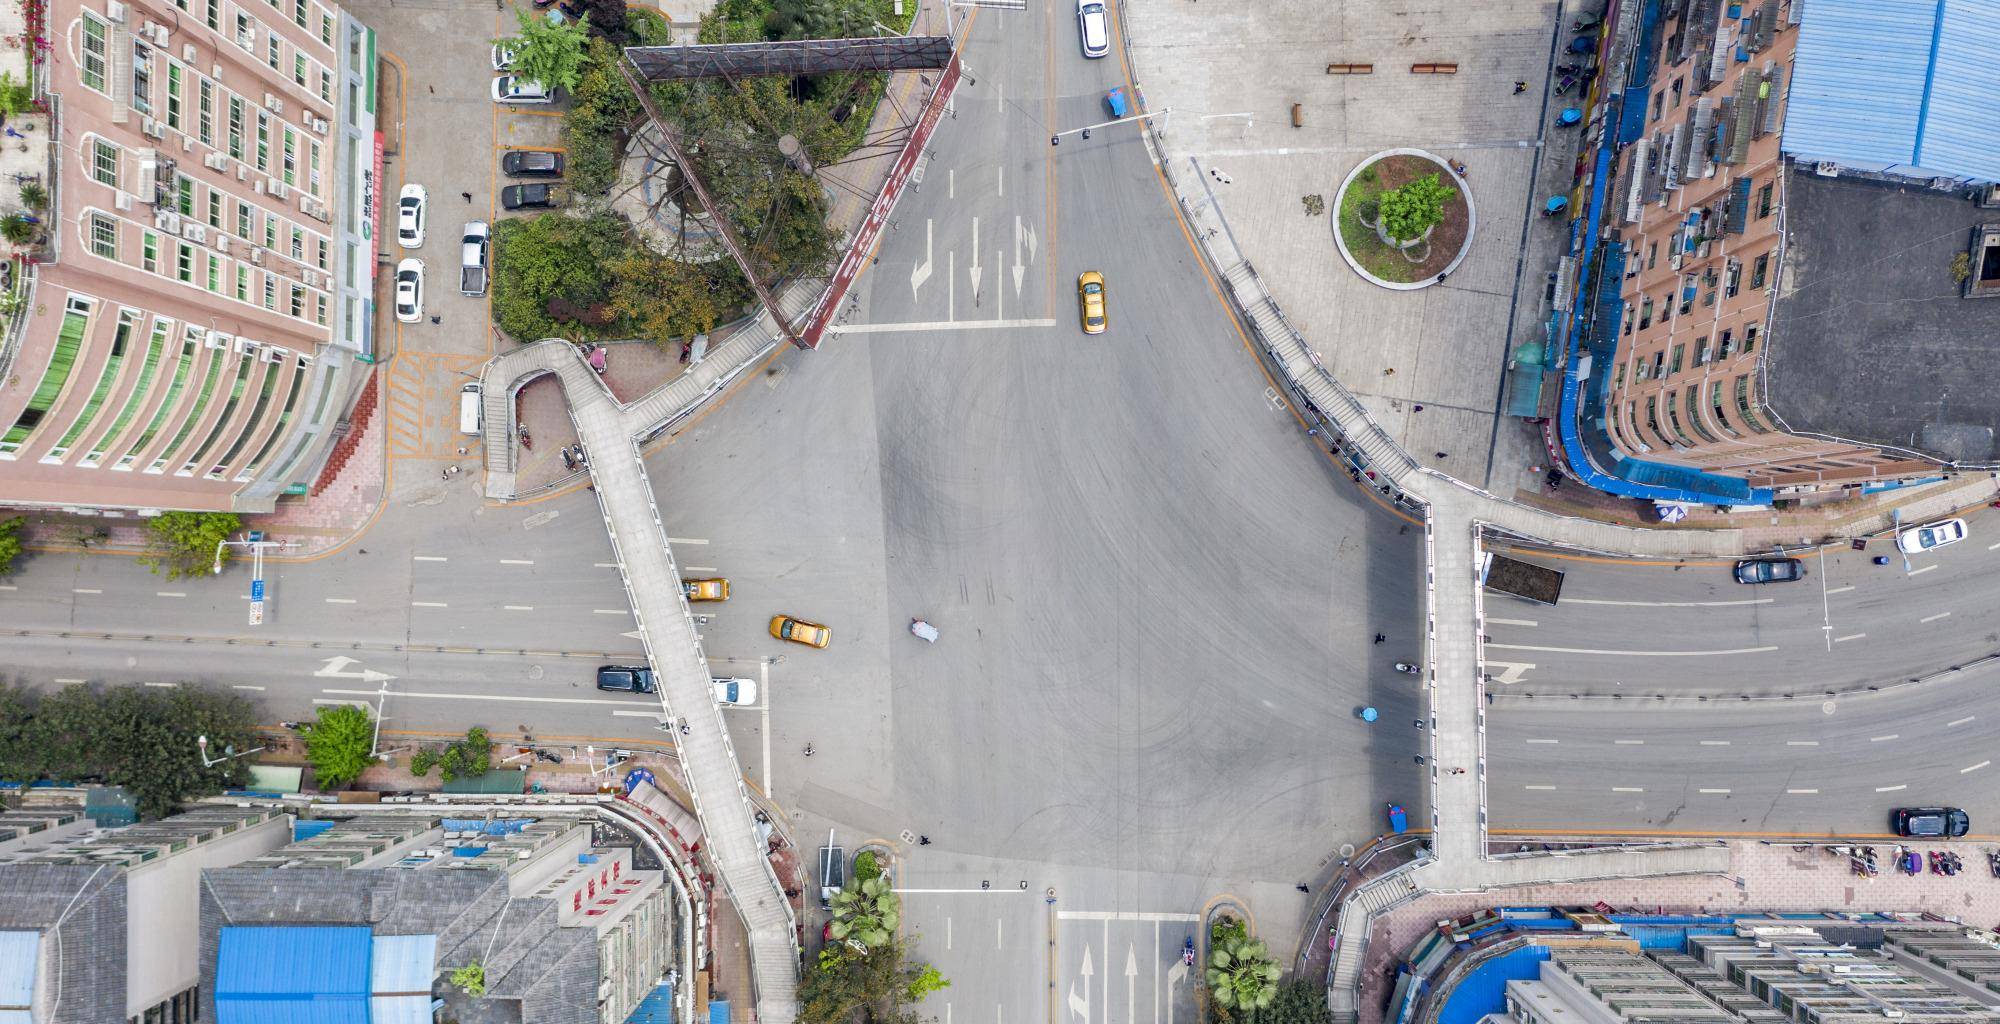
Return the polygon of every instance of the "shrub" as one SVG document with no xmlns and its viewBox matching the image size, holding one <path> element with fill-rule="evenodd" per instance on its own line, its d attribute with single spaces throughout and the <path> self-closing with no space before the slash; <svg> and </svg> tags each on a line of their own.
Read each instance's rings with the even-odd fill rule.
<svg viewBox="0 0 2000 1024">
<path fill-rule="evenodd" d="M 438 765 L 440 758 L 439 754 L 432 748 L 425 747 L 419 749 L 411 755 L 408 767 L 412 774 L 418 777 L 423 777 L 428 775 L 430 771 Z"/>
<path fill-rule="evenodd" d="M 29 181 L 21 184 L 19 192 L 23 204 L 32 209 L 39 211 L 46 208 L 48 201 L 48 193 L 45 187 L 40 182 Z"/>
<path fill-rule="evenodd" d="M 369 765 L 374 739 L 372 715 L 364 708 L 353 705 L 340 705 L 322 709 L 316 722 L 307 727 L 305 733 L 308 759 L 314 767 L 316 780 L 322 790 L 338 789 L 355 780 Z"/>
<path fill-rule="evenodd" d="M 0 521 L 0 576 L 10 575 L 14 568 L 14 564 L 23 550 L 23 544 L 18 534 L 26 521 L 21 517 L 17 516 Z"/>
<path fill-rule="evenodd" d="M 486 984 L 483 964 L 476 960 L 452 971 L 449 977 L 449 983 L 460 989 L 468 995 L 476 997 L 484 995 L 486 991 Z"/>
<path fill-rule="evenodd" d="M 1444 219 L 1443 205 L 1457 197 L 1457 190 L 1441 183 L 1439 174 L 1435 172 L 1383 193 L 1379 197 L 1381 224 L 1385 233 L 1399 241 L 1414 241 Z"/>
<path fill-rule="evenodd" d="M 0 237 L 14 244 L 26 244 L 35 237 L 37 227 L 36 223 L 19 214 L 0 219 Z"/>
<path fill-rule="evenodd" d="M 864 850 L 856 856 L 854 867 L 854 875 L 857 880 L 864 881 L 878 877 L 882 874 L 875 855 L 873 851 Z"/>
</svg>

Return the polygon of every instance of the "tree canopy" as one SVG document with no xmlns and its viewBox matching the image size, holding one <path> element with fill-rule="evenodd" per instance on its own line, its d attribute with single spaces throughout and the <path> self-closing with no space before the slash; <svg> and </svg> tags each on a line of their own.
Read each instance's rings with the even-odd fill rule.
<svg viewBox="0 0 2000 1024">
<path fill-rule="evenodd" d="M 586 44 L 589 38 L 588 17 L 558 22 L 520 9 L 518 13 L 519 35 L 494 41 L 513 51 L 512 71 L 522 78 L 539 83 L 549 89 L 574 90 L 583 71 Z"/>
<path fill-rule="evenodd" d="M 233 549 L 218 546 L 241 526 L 241 519 L 233 513 L 170 511 L 147 521 L 150 546 L 149 553 L 138 560 L 156 573 L 164 573 L 169 580 L 209 573 L 215 565 L 228 563 L 232 559 Z"/>
<path fill-rule="evenodd" d="M 23 552 L 23 544 L 19 536 L 20 529 L 26 524 L 22 517 L 17 516 L 0 521 L 0 576 L 10 575 L 13 570 L 15 562 Z"/>
<path fill-rule="evenodd" d="M 323 791 L 342 788 L 356 779 L 368 767 L 374 742 L 374 721 L 368 710 L 353 704 L 321 708 L 317 721 L 305 727 L 305 736 L 308 758 L 314 769 L 316 782 Z"/>
<path fill-rule="evenodd" d="M 15 686 L 0 686 L 0 778 L 23 781 L 100 782 L 124 787 L 135 796 L 140 814 L 152 818 L 170 814 L 187 800 L 248 783 L 247 763 L 238 756 L 204 768 L 197 738 L 207 736 L 210 756 L 221 757 L 227 750 L 248 751 L 257 746 L 252 704 L 232 693 L 185 685 L 172 688 L 125 686 L 96 690 L 81 684 L 40 694 Z"/>
<path fill-rule="evenodd" d="M 1378 199 L 1380 220 L 1385 233 L 1396 240 L 1406 242 L 1420 238 L 1431 228 L 1443 220 L 1445 204 L 1457 197 L 1457 190 L 1442 183 L 1439 174 L 1434 172 L 1381 194 Z"/>
<path fill-rule="evenodd" d="M 1208 962 L 1204 974 L 1216 1007 L 1226 1010 L 1261 1010 L 1271 1006 L 1276 998 L 1282 969 L 1270 955 L 1265 943 L 1250 937 L 1243 922 L 1233 919 L 1219 921 L 1212 927 Z"/>
</svg>

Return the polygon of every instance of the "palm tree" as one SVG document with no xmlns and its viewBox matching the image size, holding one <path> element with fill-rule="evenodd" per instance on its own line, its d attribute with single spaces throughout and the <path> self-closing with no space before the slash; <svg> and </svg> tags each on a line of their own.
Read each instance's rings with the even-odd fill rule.
<svg viewBox="0 0 2000 1024">
<path fill-rule="evenodd" d="M 890 889 L 889 878 L 878 875 L 867 879 L 853 878 L 845 889 L 835 895 L 831 902 L 834 919 L 830 927 L 830 937 L 839 940 L 850 940 L 864 947 L 876 947 L 888 943 L 900 921 L 899 897 Z"/>
<path fill-rule="evenodd" d="M 1268 1008 L 1275 999 L 1282 970 L 1271 957 L 1265 944 L 1239 933 L 1226 933 L 1213 941 L 1205 977 L 1217 1005 L 1223 1009 L 1250 1010 Z"/>
</svg>

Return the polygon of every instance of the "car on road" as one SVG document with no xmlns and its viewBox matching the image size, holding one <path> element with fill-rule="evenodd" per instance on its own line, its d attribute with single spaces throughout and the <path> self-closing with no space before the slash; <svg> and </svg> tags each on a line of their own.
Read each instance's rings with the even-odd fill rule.
<svg viewBox="0 0 2000 1024">
<path fill-rule="evenodd" d="M 1782 557 L 1739 560 L 1736 564 L 1734 571 L 1736 582 L 1743 584 L 1758 584 L 1799 581 L 1805 577 L 1806 571 L 1802 561 L 1798 558 Z"/>
<path fill-rule="evenodd" d="M 724 578 L 683 579 L 683 589 L 685 598 L 689 601 L 727 601 L 730 595 L 730 585 L 728 580 Z"/>
<path fill-rule="evenodd" d="M 395 280 L 395 313 L 397 320 L 403 323 L 416 323 L 422 320 L 425 268 L 422 260 L 413 257 L 404 259 L 398 264 Z"/>
<path fill-rule="evenodd" d="M 514 46 L 500 43 L 496 43 L 492 46 L 491 55 L 491 66 L 493 71 L 502 72 L 510 70 L 517 54 Z"/>
<path fill-rule="evenodd" d="M 1969 816 L 1963 809 L 1942 807 L 1898 808 L 1892 814 L 1893 829 L 1898 836 L 1920 838 L 1953 838 L 1965 836 L 1970 828 Z"/>
<path fill-rule="evenodd" d="M 781 615 L 771 618 L 769 629 L 772 636 L 779 639 L 808 645 L 824 649 L 830 643 L 831 633 L 828 627 Z"/>
<path fill-rule="evenodd" d="M 399 244 L 405 248 L 421 248 L 425 240 L 427 209 L 427 190 L 420 184 L 407 184 L 400 190 L 397 211 L 397 235 Z"/>
<path fill-rule="evenodd" d="M 1093 59 L 1105 57 L 1109 52 L 1109 33 L 1107 8 L 1103 0 L 1078 0 L 1077 13 L 1082 50 L 1084 57 Z"/>
<path fill-rule="evenodd" d="M 1078 280 L 1078 294 L 1082 327 L 1086 334 L 1094 335 L 1103 333 L 1107 328 L 1106 295 L 1104 277 L 1095 270 L 1081 273 Z"/>
<path fill-rule="evenodd" d="M 740 706 L 754 704 L 757 698 L 757 685 L 755 681 L 747 678 L 712 678 L 717 704 Z"/>
<path fill-rule="evenodd" d="M 493 79 L 490 96 L 494 102 L 504 104 L 551 104 L 554 100 L 554 92 L 538 82 L 527 80 L 514 75 L 502 75 Z"/>
<path fill-rule="evenodd" d="M 548 208 L 560 205 L 559 196 L 551 184 L 530 184 L 528 185 L 511 185 L 501 189 L 501 201 L 504 209 Z"/>
<path fill-rule="evenodd" d="M 596 686 L 598 690 L 647 694 L 656 693 L 655 680 L 651 668 L 643 666 L 625 666 L 605 665 L 597 669 Z"/>
<path fill-rule="evenodd" d="M 510 150 L 502 155 L 501 165 L 503 173 L 510 177 L 523 178 L 560 178 L 565 171 L 565 156 L 560 153 L 544 151 Z"/>
<path fill-rule="evenodd" d="M 1898 535 L 1897 542 L 1901 552 L 1913 554 L 1925 552 L 1963 540 L 1969 534 L 1964 519 L 1953 518 L 1905 530 Z"/>
</svg>

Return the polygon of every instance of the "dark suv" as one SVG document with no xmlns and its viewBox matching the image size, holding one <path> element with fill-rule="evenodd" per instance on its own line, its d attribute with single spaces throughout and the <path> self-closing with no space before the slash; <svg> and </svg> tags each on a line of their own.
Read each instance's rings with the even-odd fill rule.
<svg viewBox="0 0 2000 1024">
<path fill-rule="evenodd" d="M 652 670 L 644 666 L 607 666 L 597 669 L 596 687 L 600 690 L 649 694 L 657 692 Z"/>
<path fill-rule="evenodd" d="M 1926 808 L 1900 808 L 1893 811 L 1892 826 L 1898 836 L 1917 838 L 1952 838 L 1966 836 L 1969 831 L 1969 817 L 1965 811 L 1958 808 L 1930 807 Z"/>
</svg>

